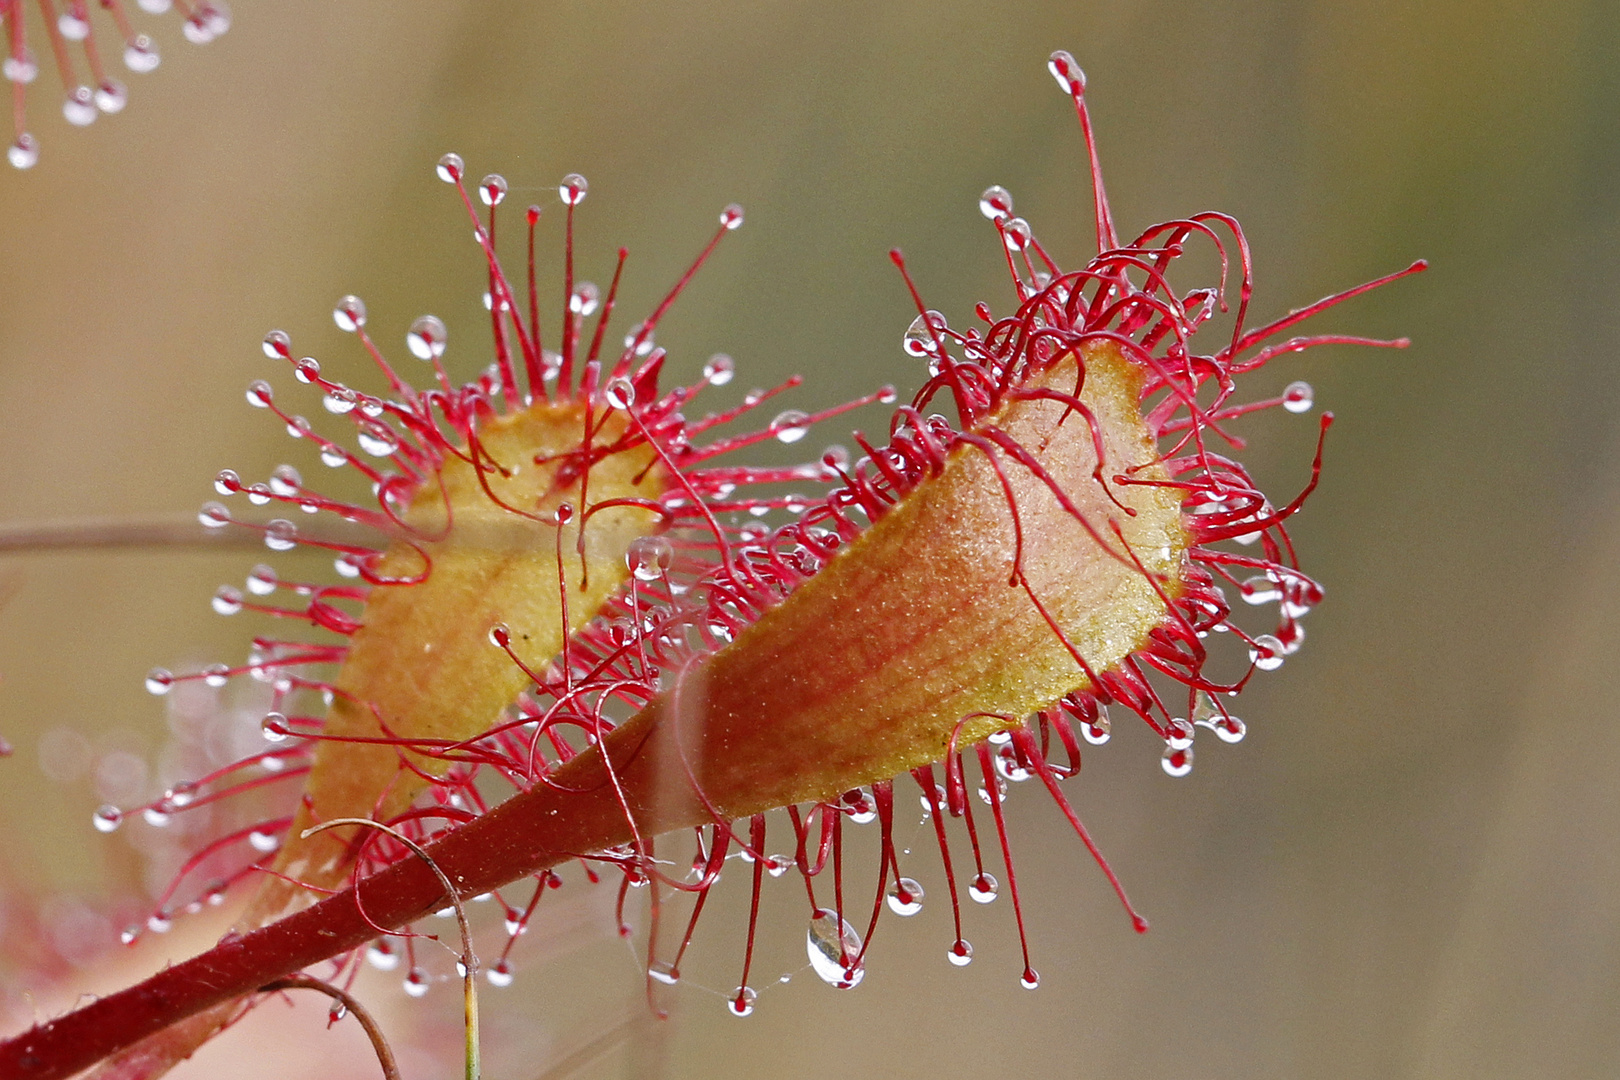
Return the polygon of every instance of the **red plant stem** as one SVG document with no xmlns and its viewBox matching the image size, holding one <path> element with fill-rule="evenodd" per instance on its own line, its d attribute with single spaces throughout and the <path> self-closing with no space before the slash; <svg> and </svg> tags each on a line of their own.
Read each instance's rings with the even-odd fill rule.
<svg viewBox="0 0 1620 1080">
<path fill-rule="evenodd" d="M 445 904 L 444 888 L 431 867 L 413 857 L 393 865 L 367 879 L 353 888 L 247 935 L 227 939 L 206 953 L 165 969 L 140 984 L 94 1002 L 0 1044 L 0 1078 L 7 1080 L 53 1080 L 70 1076 L 164 1028 L 214 1006 L 245 996 L 291 973 L 353 949 L 377 935 L 376 926 L 396 928 L 426 916 Z M 544 784 L 518 795 L 426 849 L 463 898 L 479 895 L 585 852 L 629 842 L 631 831 L 615 785 L 608 782 L 599 757 L 592 753 L 558 773 L 572 786 L 566 789 Z M 615 732 L 615 772 L 642 827 L 655 823 L 658 831 L 696 822 L 672 820 L 702 813 L 693 800 L 658 792 L 656 754 L 643 754 L 650 726 L 631 723 Z"/>
</svg>

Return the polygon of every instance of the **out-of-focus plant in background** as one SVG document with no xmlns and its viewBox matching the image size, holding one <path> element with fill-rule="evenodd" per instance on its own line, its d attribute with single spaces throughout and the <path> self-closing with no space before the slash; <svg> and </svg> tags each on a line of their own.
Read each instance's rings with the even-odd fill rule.
<svg viewBox="0 0 1620 1080">
<path fill-rule="evenodd" d="M 1277 365 L 1274 388 L 1304 377 L 1337 413 L 1326 480 L 1294 530 L 1328 592 L 1306 650 L 1244 699 L 1250 738 L 1171 782 L 1145 732 L 1093 753 L 1071 794 L 1156 927 L 1139 939 L 1039 799 L 1013 800 L 1024 889 L 1043 987 L 1024 993 L 1010 919 L 980 918 L 972 968 L 944 964 L 940 907 L 889 930 L 861 988 L 838 995 L 808 977 L 765 990 L 752 1018 L 732 1019 L 721 1002 L 746 913 L 722 885 L 695 947 L 713 957 L 714 999 L 688 987 L 673 1021 L 594 1066 L 663 1060 L 672 1074 L 819 1076 L 852 1068 L 937 1076 L 976 1052 L 986 1067 L 1060 1059 L 1100 1075 L 1589 1075 L 1614 1069 L 1619 826 L 1604 750 L 1614 705 L 1616 494 L 1613 485 L 1620 175 L 1620 18 L 1599 2 L 1528 5 L 1259 3 L 1202 12 L 1166 3 L 858 6 L 544 9 L 529 5 L 246 4 L 228 35 L 201 52 L 178 51 L 114 124 L 79 132 L 47 115 L 36 124 L 52 151 L 28 174 L 0 174 L 0 518 L 9 521 L 192 513 L 222 464 L 259 476 L 295 451 L 239 395 L 266 368 L 257 341 L 280 325 L 323 360 L 347 347 L 326 314 L 338 294 L 364 294 L 379 329 L 433 309 L 468 343 L 481 337 L 477 253 L 429 167 L 445 148 L 507 176 L 521 205 L 577 169 L 593 183 L 579 247 L 599 279 L 618 243 L 633 248 L 625 310 L 647 310 L 724 201 L 743 202 L 750 219 L 660 332 L 660 343 L 693 360 L 723 349 L 761 386 L 798 370 L 827 404 L 886 380 L 910 388 L 922 377 L 899 343 L 913 310 L 884 252 L 902 245 L 931 306 L 953 315 L 1008 291 L 976 193 L 999 182 L 1070 261 L 1088 250 L 1089 211 L 1081 150 L 1040 61 L 1061 45 L 1084 63 L 1122 230 L 1201 208 L 1235 213 L 1254 241 L 1260 318 L 1424 254 L 1435 271 L 1322 326 L 1415 339 L 1406 354 L 1326 350 Z M 78 913 L 142 888 L 137 827 L 103 838 L 89 827 L 98 792 L 143 761 L 156 787 L 178 720 L 140 689 L 147 668 L 238 657 L 252 628 L 212 616 L 206 600 L 255 556 L 181 552 L 34 555 L 0 562 L 0 729 L 19 750 L 1 765 L 7 885 Z M 517 1076 L 640 1014 L 640 973 L 604 917 L 562 920 L 498 1000 L 522 1057 L 487 1062 Z M 1283 415 L 1255 420 L 1261 484 L 1289 490 L 1313 431 Z M 763 962 L 786 973 L 803 965 L 796 908 Z M 455 1023 L 448 995 L 395 1004 L 403 1024 Z"/>
</svg>

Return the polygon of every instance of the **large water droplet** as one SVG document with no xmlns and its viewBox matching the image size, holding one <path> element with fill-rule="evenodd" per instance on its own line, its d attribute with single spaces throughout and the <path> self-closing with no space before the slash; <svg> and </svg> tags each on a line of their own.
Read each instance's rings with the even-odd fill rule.
<svg viewBox="0 0 1620 1080">
<path fill-rule="evenodd" d="M 559 186 L 559 195 L 563 202 L 571 206 L 576 206 L 581 203 L 588 193 L 589 186 L 587 181 L 581 174 L 571 173 L 564 177 Z"/>
<path fill-rule="evenodd" d="M 739 986 L 733 993 L 728 1001 L 728 1009 L 732 1015 L 739 1017 L 747 1017 L 754 1012 L 757 999 L 757 992 L 749 986 Z"/>
<path fill-rule="evenodd" d="M 275 833 L 265 829 L 256 829 L 249 833 L 249 843 L 254 850 L 261 853 L 268 853 L 277 849 L 280 845 L 279 839 Z"/>
<path fill-rule="evenodd" d="M 276 551 L 289 551 L 296 547 L 297 528 L 295 524 L 284 519 L 275 519 L 268 523 L 264 536 L 264 542 L 267 548 Z"/>
<path fill-rule="evenodd" d="M 398 440 L 393 431 L 382 423 L 363 423 L 357 428 L 356 439 L 361 448 L 367 453 L 376 457 L 386 457 L 396 452 L 399 445 Z"/>
<path fill-rule="evenodd" d="M 16 84 L 29 84 L 37 78 L 39 68 L 31 50 L 23 49 L 21 56 L 8 55 L 0 64 L 0 73 L 9 81 Z"/>
<path fill-rule="evenodd" d="M 1191 746 L 1178 749 L 1167 745 L 1161 758 L 1161 765 L 1166 774 L 1172 777 L 1184 777 L 1191 772 L 1194 760 L 1194 752 Z"/>
<path fill-rule="evenodd" d="M 15 141 L 8 147 L 7 156 L 9 163 L 18 170 L 25 170 L 31 168 L 37 163 L 39 155 L 38 142 L 31 134 L 25 132 L 17 137 Z"/>
<path fill-rule="evenodd" d="M 90 33 L 90 24 L 88 20 L 70 7 L 59 15 L 57 21 L 58 29 L 63 38 L 72 41 L 83 41 Z"/>
<path fill-rule="evenodd" d="M 80 85 L 72 90 L 65 99 L 62 108 L 64 117 L 74 126 L 86 126 L 93 122 L 98 114 L 94 101 L 94 94 L 90 86 Z"/>
<path fill-rule="evenodd" d="M 403 981 L 403 988 L 406 994 L 413 998 L 421 998 L 427 994 L 429 987 L 429 978 L 420 968 L 412 968 L 408 973 Z"/>
<path fill-rule="evenodd" d="M 463 160 L 459 155 L 452 152 L 442 155 L 436 166 L 436 172 L 440 179 L 447 183 L 456 183 L 464 175 L 465 167 Z"/>
<path fill-rule="evenodd" d="M 1194 726 L 1185 719 L 1177 717 L 1170 720 L 1167 725 L 1165 737 L 1167 743 L 1171 748 L 1179 750 L 1189 747 L 1193 744 L 1195 733 Z"/>
<path fill-rule="evenodd" d="M 243 597 L 240 591 L 230 586 L 221 586 L 212 599 L 213 610 L 218 614 L 227 616 L 237 614 L 243 608 Z"/>
<path fill-rule="evenodd" d="M 987 873 L 980 873 L 969 883 L 968 890 L 970 896 L 976 903 L 985 904 L 993 902 L 998 895 L 999 883 L 995 877 Z"/>
<path fill-rule="evenodd" d="M 607 403 L 611 408 L 619 410 L 628 410 L 635 404 L 636 394 L 634 385 L 628 378 L 618 377 L 609 381 L 604 388 L 604 397 Z"/>
<path fill-rule="evenodd" d="M 1021 987 L 1027 990 L 1034 990 L 1038 988 L 1040 981 L 1039 973 L 1032 968 L 1026 968 L 1019 981 Z"/>
<path fill-rule="evenodd" d="M 1283 395 L 1283 405 L 1287 411 L 1297 414 L 1309 411 L 1312 407 L 1314 400 L 1313 389 L 1309 383 L 1302 381 L 1296 381 L 1289 384 L 1285 389 Z"/>
<path fill-rule="evenodd" d="M 652 979 L 666 985 L 676 985 L 680 980 L 680 973 L 669 961 L 658 959 L 651 962 L 648 968 L 648 976 Z"/>
<path fill-rule="evenodd" d="M 731 356 L 723 353 L 713 354 L 703 369 L 704 378 L 712 385 L 721 386 L 730 382 L 734 376 L 735 364 Z"/>
<path fill-rule="evenodd" d="M 504 988 L 510 986 L 514 980 L 513 968 L 508 960 L 502 959 L 486 970 L 486 979 L 490 985 L 499 988 Z"/>
<path fill-rule="evenodd" d="M 719 221 L 727 230 L 734 231 L 742 225 L 744 220 L 744 211 L 742 206 L 736 203 L 725 206 L 719 217 Z"/>
<path fill-rule="evenodd" d="M 967 940 L 958 939 L 947 949 L 947 957 L 954 966 L 962 967 L 970 964 L 973 957 L 973 950 L 971 945 Z"/>
<path fill-rule="evenodd" d="M 982 193 L 979 202 L 979 208 L 985 217 L 993 221 L 998 221 L 1011 216 L 1013 212 L 1013 199 L 1009 192 L 1001 185 L 992 185 Z"/>
<path fill-rule="evenodd" d="M 125 48 L 123 57 L 126 68 L 135 73 L 148 73 L 156 69 L 161 64 L 161 56 L 151 38 L 144 34 L 138 34 Z"/>
<path fill-rule="evenodd" d="M 442 357 L 447 343 L 447 330 L 443 322 L 435 316 L 430 314 L 418 317 L 411 325 L 406 338 L 409 350 L 418 360 L 429 361 Z"/>
<path fill-rule="evenodd" d="M 367 961 L 374 968 L 381 971 L 391 971 L 396 969 L 400 962 L 400 956 L 391 943 L 385 940 L 379 940 L 368 947 L 366 954 Z"/>
<path fill-rule="evenodd" d="M 638 580 L 648 582 L 659 580 L 668 570 L 673 556 L 673 546 L 667 538 L 660 536 L 642 536 L 631 542 L 626 553 L 627 566 Z"/>
<path fill-rule="evenodd" d="M 1249 655 L 1256 668 L 1263 671 L 1272 671 L 1282 666 L 1285 656 L 1285 650 L 1281 641 L 1275 636 L 1267 634 L 1257 636 L 1249 650 Z"/>
<path fill-rule="evenodd" d="M 826 909 L 818 909 L 809 923 L 806 942 L 807 952 L 812 968 L 824 982 L 841 989 L 853 988 L 864 978 L 864 962 L 857 963 L 856 958 L 861 950 L 861 937 L 847 920 L 840 919 L 836 912 Z"/>
<path fill-rule="evenodd" d="M 479 194 L 482 202 L 487 206 L 497 206 L 505 199 L 508 189 L 508 185 L 506 179 L 498 174 L 490 174 L 485 176 L 479 185 Z"/>
<path fill-rule="evenodd" d="M 145 687 L 149 693 L 158 696 L 166 695 L 172 687 L 175 681 L 174 675 L 166 669 L 160 667 L 151 669 L 145 677 Z"/>
<path fill-rule="evenodd" d="M 800 410 L 786 410 L 776 416 L 771 423 L 770 428 L 780 442 L 790 444 L 800 441 L 810 430 L 810 417 Z"/>
<path fill-rule="evenodd" d="M 929 310 L 914 319 L 903 336 L 902 347 L 907 354 L 914 357 L 928 356 L 936 351 L 935 338 L 937 334 L 943 343 L 943 334 L 947 325 L 944 317 L 939 311 Z"/>
<path fill-rule="evenodd" d="M 110 833 L 118 829 L 123 820 L 123 813 L 119 808 L 110 804 L 106 804 L 98 808 L 93 815 L 93 824 L 97 831 L 104 833 Z"/>
<path fill-rule="evenodd" d="M 1010 251 L 1022 251 L 1029 246 L 1033 238 L 1032 230 L 1026 221 L 1021 218 L 1012 218 L 1002 225 L 1003 240 Z"/>
<path fill-rule="evenodd" d="M 367 318 L 366 306 L 358 296 L 348 295 L 341 298 L 334 307 L 333 314 L 334 321 L 340 330 L 347 332 L 355 332 L 365 325 Z"/>
<path fill-rule="evenodd" d="M 1062 90 L 1072 96 L 1082 96 L 1086 86 L 1085 75 L 1070 53 L 1064 50 L 1057 50 L 1050 55 L 1048 68 Z"/>
<path fill-rule="evenodd" d="M 924 897 L 923 887 L 913 879 L 901 877 L 890 887 L 886 900 L 889 907 L 895 914 L 904 917 L 910 917 L 921 911 Z"/>
<path fill-rule="evenodd" d="M 223 505 L 217 502 L 210 501 L 204 504 L 199 513 L 199 523 L 208 528 L 221 528 L 230 524 L 231 520 L 229 512 Z"/>
<path fill-rule="evenodd" d="M 576 285 L 569 299 L 570 311 L 582 317 L 587 317 L 595 313 L 599 304 L 600 294 L 598 287 L 592 282 L 582 281 Z"/>
<path fill-rule="evenodd" d="M 96 89 L 94 95 L 95 104 L 100 111 L 109 115 L 121 112 L 127 104 L 128 96 L 127 88 L 117 80 L 106 79 Z"/>
<path fill-rule="evenodd" d="M 272 711 L 266 714 L 261 723 L 261 730 L 263 737 L 267 742 L 276 743 L 282 743 L 290 737 L 290 729 L 287 717 L 279 712 Z"/>
</svg>

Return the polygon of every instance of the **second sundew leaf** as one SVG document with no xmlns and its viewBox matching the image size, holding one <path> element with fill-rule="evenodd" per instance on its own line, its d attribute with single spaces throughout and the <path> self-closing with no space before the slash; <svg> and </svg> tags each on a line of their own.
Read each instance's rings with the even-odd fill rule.
<svg viewBox="0 0 1620 1080">
<path fill-rule="evenodd" d="M 658 526 L 658 514 L 622 500 L 658 500 L 669 480 L 647 445 L 603 455 L 589 466 L 587 486 L 573 475 L 588 418 L 584 404 L 542 403 L 482 425 L 471 453 L 446 459 L 437 483 L 422 485 L 405 518 L 413 533 L 435 539 L 394 542 L 376 566 L 376 576 L 410 581 L 373 588 L 339 674 L 305 795 L 275 870 L 309 885 L 328 889 L 348 875 L 352 857 L 350 829 L 299 839 L 311 824 L 340 817 L 372 817 L 385 822 L 401 813 L 448 761 L 402 748 L 410 740 L 466 740 L 492 726 L 528 683 L 528 678 L 489 637 L 492 626 L 506 625 L 514 654 L 542 668 L 563 648 L 565 625 L 587 622 L 627 577 L 625 554 L 632 541 Z M 622 417 L 595 415 L 592 443 L 613 444 L 625 431 Z M 258 921 L 294 899 L 282 887 L 263 890 L 251 918 Z M 564 504 L 576 511 L 560 526 L 551 522 Z M 560 587 L 566 582 L 567 621 Z"/>
<path fill-rule="evenodd" d="M 628 805 L 648 834 L 703 821 L 713 809 L 735 819 L 777 806 L 833 799 L 856 786 L 897 776 L 972 744 L 1069 694 L 1090 688 L 1084 667 L 1105 672 L 1142 647 L 1182 588 L 1181 569 L 1189 541 L 1175 491 L 1139 408 L 1143 375 L 1111 342 L 1084 345 L 1084 414 L 1042 392 L 1073 395 L 1082 366 L 1073 354 L 1049 367 L 975 429 L 984 444 L 958 446 L 938 475 L 925 481 L 812 577 L 607 740 Z M 607 799 L 601 843 L 625 841 L 623 811 Z M 567 787 L 594 768 L 594 755 L 557 771 L 556 780 Z M 691 785 L 708 807 L 670 789 Z M 1033 469 L 993 442 L 1027 453 Z M 1105 451 L 1100 472 L 1092 423 Z M 677 760 L 690 777 L 669 772 Z"/>
</svg>

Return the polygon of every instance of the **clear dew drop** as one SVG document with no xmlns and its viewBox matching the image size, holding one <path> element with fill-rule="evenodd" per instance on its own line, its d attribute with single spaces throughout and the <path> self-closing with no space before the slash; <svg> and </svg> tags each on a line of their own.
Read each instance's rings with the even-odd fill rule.
<svg viewBox="0 0 1620 1080">
<path fill-rule="evenodd" d="M 726 206 L 719 216 L 719 221 L 722 226 L 729 231 L 735 231 L 744 223 L 744 210 L 741 205 L 733 203 Z"/>
<path fill-rule="evenodd" d="M 498 174 L 488 174 L 480 181 L 479 188 L 480 199 L 487 206 L 498 206 L 506 197 L 508 190 L 508 185 L 506 179 Z"/>
<path fill-rule="evenodd" d="M 902 345 L 905 354 L 915 357 L 928 356 L 936 351 L 935 335 L 942 337 L 947 325 L 944 316 L 938 311 L 930 310 L 914 318 L 903 336 Z"/>
<path fill-rule="evenodd" d="M 228 510 L 220 503 L 211 501 L 204 504 L 200 511 L 198 516 L 200 524 L 209 528 L 221 528 L 230 524 L 231 520 Z"/>
<path fill-rule="evenodd" d="M 411 323 L 406 339 L 408 348 L 412 355 L 423 361 L 430 361 L 442 357 L 447 343 L 447 331 L 443 322 L 435 316 L 430 314 L 420 316 Z"/>
<path fill-rule="evenodd" d="M 600 300 L 600 292 L 598 286 L 589 281 L 582 281 L 575 286 L 569 298 L 569 307 L 571 312 L 582 317 L 589 317 L 597 310 Z"/>
<path fill-rule="evenodd" d="M 947 950 L 947 957 L 951 964 L 960 967 L 967 966 L 973 959 L 973 949 L 969 941 L 958 939 Z"/>
<path fill-rule="evenodd" d="M 365 325 L 367 318 L 366 306 L 358 296 L 348 295 L 341 298 L 334 307 L 333 316 L 335 324 L 344 332 L 355 332 Z"/>
<path fill-rule="evenodd" d="M 418 968 L 412 968 L 407 974 L 402 984 L 405 993 L 412 998 L 421 998 L 427 994 L 429 987 L 429 980 L 425 972 Z"/>
<path fill-rule="evenodd" d="M 582 175 L 575 173 L 570 173 L 563 178 L 559 185 L 559 196 L 564 203 L 571 206 L 576 206 L 581 203 L 588 193 L 589 188 L 588 181 Z"/>
<path fill-rule="evenodd" d="M 123 57 L 126 68 L 133 72 L 141 74 L 148 73 L 156 69 L 161 64 L 161 56 L 153 41 L 146 34 L 139 34 L 124 48 Z"/>
<path fill-rule="evenodd" d="M 150 826 L 157 828 L 166 827 L 170 821 L 170 814 L 159 805 L 145 808 L 142 813 L 143 820 Z"/>
<path fill-rule="evenodd" d="M 897 916 L 910 917 L 921 911 L 923 905 L 924 891 L 920 884 L 913 879 L 901 877 L 891 886 L 886 897 L 888 906 Z"/>
<path fill-rule="evenodd" d="M 223 687 L 229 679 L 230 669 L 226 664 L 214 664 L 203 668 L 204 681 L 206 685 L 215 688 Z"/>
<path fill-rule="evenodd" d="M 1076 97 L 1083 95 L 1086 85 L 1086 76 L 1071 54 L 1065 50 L 1057 50 L 1050 55 L 1048 68 L 1060 87 L 1064 92 Z"/>
<path fill-rule="evenodd" d="M 150 670 L 145 678 L 145 687 L 148 692 L 156 696 L 161 696 L 167 694 L 175 682 L 175 676 L 168 670 L 160 667 Z"/>
<path fill-rule="evenodd" d="M 636 394 L 634 384 L 627 378 L 620 377 L 609 380 L 604 389 L 604 398 L 610 407 L 621 411 L 628 410 L 635 404 Z"/>
<path fill-rule="evenodd" d="M 486 981 L 492 986 L 499 988 L 504 988 L 510 986 L 514 980 L 513 968 L 507 960 L 501 959 L 485 971 Z"/>
<path fill-rule="evenodd" d="M 384 940 L 375 942 L 369 946 L 366 952 L 366 961 L 375 969 L 381 971 L 391 971 L 396 969 L 400 962 L 400 956 L 389 942 Z"/>
<path fill-rule="evenodd" d="M 1223 742 L 1229 744 L 1235 744 L 1241 742 L 1246 734 L 1246 724 L 1240 719 L 1233 716 L 1225 716 L 1213 721 L 1212 728 L 1218 738 Z"/>
<path fill-rule="evenodd" d="M 31 50 L 24 48 L 20 56 L 7 55 L 0 63 L 0 74 L 7 80 L 15 84 L 24 85 L 31 83 L 38 77 L 39 68 Z"/>
<path fill-rule="evenodd" d="M 639 322 L 633 326 L 623 339 L 626 350 L 631 351 L 638 357 L 643 357 L 649 355 L 655 346 L 654 331 L 644 322 Z"/>
<path fill-rule="evenodd" d="M 334 1023 L 339 1021 L 346 1017 L 348 1013 L 348 1008 L 346 1004 L 340 1000 L 332 1002 L 329 1008 L 329 1021 Z"/>
<path fill-rule="evenodd" d="M 280 845 L 279 840 L 274 832 L 256 829 L 249 834 L 249 844 L 256 851 L 262 853 L 268 853 L 277 849 Z"/>
<path fill-rule="evenodd" d="M 111 833 L 119 828 L 123 820 L 123 812 L 117 807 L 109 803 L 98 808 L 92 816 L 93 825 L 98 832 L 105 833 Z"/>
<path fill-rule="evenodd" d="M 264 542 L 267 548 L 276 551 L 289 551 L 297 546 L 297 527 L 290 521 L 283 519 L 275 519 L 267 524 L 264 535 Z"/>
<path fill-rule="evenodd" d="M 94 93 L 89 86 L 81 85 L 72 90 L 64 100 L 62 111 L 68 122 L 76 126 L 87 126 L 95 120 L 98 114 L 94 101 Z"/>
<path fill-rule="evenodd" d="M 1013 199 L 1009 192 L 1001 185 L 992 185 L 981 194 L 978 205 L 981 212 L 988 220 L 997 221 L 1010 217 L 1013 212 Z"/>
<path fill-rule="evenodd" d="M 1166 774 L 1172 777 L 1179 778 L 1188 775 L 1192 770 L 1194 759 L 1194 752 L 1192 747 L 1177 748 L 1167 745 L 1161 758 L 1161 766 Z"/>
<path fill-rule="evenodd" d="M 747 986 L 739 986 L 729 998 L 727 1006 L 731 1014 L 738 1017 L 747 1017 L 754 1012 L 758 996 L 755 990 Z"/>
<path fill-rule="evenodd" d="M 642 536 L 631 542 L 626 552 L 626 565 L 638 581 L 649 582 L 659 580 L 669 569 L 673 555 L 673 546 L 669 540 L 661 536 Z"/>
<path fill-rule="evenodd" d="M 1020 977 L 1019 982 L 1022 988 L 1028 990 L 1034 990 L 1038 988 L 1040 981 L 1039 973 L 1032 968 L 1027 968 Z"/>
<path fill-rule="evenodd" d="M 146 923 L 147 929 L 153 933 L 160 934 L 168 932 L 172 927 L 172 920 L 166 912 L 159 910 L 149 916 Z"/>
<path fill-rule="evenodd" d="M 8 147 L 7 152 L 8 161 L 15 169 L 22 170 L 30 169 L 38 162 L 39 150 L 37 139 L 29 133 L 25 132 L 17 137 Z"/>
<path fill-rule="evenodd" d="M 765 869 L 768 875 L 774 879 L 782 877 L 793 865 L 793 860 L 785 855 L 777 854 L 765 857 Z"/>
<path fill-rule="evenodd" d="M 676 985 L 680 980 L 680 972 L 668 961 L 659 959 L 651 962 L 648 968 L 648 977 L 666 985 Z"/>
<path fill-rule="evenodd" d="M 734 360 L 728 354 L 718 353 L 710 357 L 703 369 L 703 376 L 711 385 L 718 386 L 726 385 L 733 379 L 735 368 Z"/>
<path fill-rule="evenodd" d="M 121 931 L 119 937 L 121 943 L 126 946 L 131 945 L 137 940 L 140 934 L 140 929 L 135 926 L 130 926 Z"/>
<path fill-rule="evenodd" d="M 823 981 L 837 988 L 848 989 L 858 985 L 864 977 L 864 961 L 851 968 L 845 968 L 846 962 L 854 962 L 861 949 L 861 937 L 847 920 L 841 920 L 836 912 L 826 909 L 817 909 L 807 928 L 806 949 L 812 968 Z"/>
<path fill-rule="evenodd" d="M 138 0 L 138 5 L 145 13 L 159 15 L 166 14 L 172 8 L 172 0 Z"/>
<path fill-rule="evenodd" d="M 294 466 L 287 464 L 280 464 L 274 469 L 268 482 L 270 490 L 276 495 L 284 497 L 289 497 L 297 495 L 303 485 L 301 474 Z"/>
<path fill-rule="evenodd" d="M 1313 389 L 1309 383 L 1302 381 L 1296 381 L 1289 384 L 1285 389 L 1283 395 L 1283 405 L 1286 410 L 1292 413 L 1298 414 L 1306 412 L 1312 408 L 1314 401 L 1314 394 Z"/>
<path fill-rule="evenodd" d="M 980 873 L 969 883 L 968 890 L 970 897 L 976 902 L 982 904 L 989 904 L 997 898 L 999 887 L 999 883 L 993 875 L 986 873 Z"/>
<path fill-rule="evenodd" d="M 375 457 L 386 457 L 395 453 L 399 447 L 398 439 L 390 428 L 380 423 L 363 423 L 357 428 L 356 441 L 364 452 Z"/>
<path fill-rule="evenodd" d="M 1275 582 L 1265 575 L 1258 575 L 1246 579 L 1240 586 L 1240 594 L 1246 603 L 1257 606 L 1279 599 L 1282 594 Z"/>
<path fill-rule="evenodd" d="M 211 604 L 214 611 L 218 614 L 227 616 L 237 614 L 243 608 L 243 597 L 241 592 L 230 586 L 221 586 L 212 599 Z"/>
<path fill-rule="evenodd" d="M 63 38 L 74 42 L 83 41 L 90 33 L 90 24 L 88 20 L 70 8 L 59 15 L 57 21 L 58 30 Z"/>
<path fill-rule="evenodd" d="M 242 487 L 239 476 L 233 469 L 224 469 L 215 475 L 214 488 L 221 496 L 229 496 L 239 491 Z"/>
<path fill-rule="evenodd" d="M 1258 635 L 1249 650 L 1250 661 L 1261 671 L 1270 671 L 1275 670 L 1284 664 L 1285 650 L 1281 641 L 1272 634 Z"/>
<path fill-rule="evenodd" d="M 436 172 L 440 179 L 447 183 L 456 183 L 464 175 L 465 167 L 463 160 L 459 155 L 452 152 L 442 155 L 436 166 Z"/>
<path fill-rule="evenodd" d="M 790 444 L 800 441 L 810 431 L 810 417 L 800 410 L 786 410 L 776 416 L 771 423 L 770 428 L 780 442 Z"/>
<path fill-rule="evenodd" d="M 1177 717 L 1170 720 L 1166 727 L 1166 741 L 1168 746 L 1177 750 L 1189 747 L 1193 744 L 1195 733 L 1194 725 L 1184 718 Z"/>
<path fill-rule="evenodd" d="M 273 393 L 269 384 L 263 380 L 255 380 L 249 384 L 246 393 L 246 399 L 250 405 L 259 408 L 268 408 L 273 400 Z"/>
<path fill-rule="evenodd" d="M 109 115 L 121 112 L 127 104 L 128 98 L 127 88 L 117 80 L 107 79 L 96 88 L 94 95 L 95 104 L 100 111 Z"/>
<path fill-rule="evenodd" d="M 1033 238 L 1032 230 L 1026 221 L 1021 218 L 1013 218 L 1002 224 L 1003 239 L 1008 249 L 1015 252 L 1022 251 L 1029 246 Z"/>
</svg>

